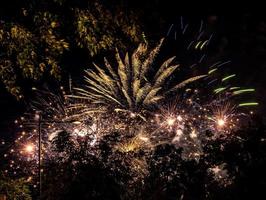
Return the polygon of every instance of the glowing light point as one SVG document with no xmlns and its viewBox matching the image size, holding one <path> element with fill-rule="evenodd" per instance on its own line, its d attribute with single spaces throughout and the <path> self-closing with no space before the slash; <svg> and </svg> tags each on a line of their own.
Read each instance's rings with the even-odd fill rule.
<svg viewBox="0 0 266 200">
<path fill-rule="evenodd" d="M 87 129 L 82 128 L 84 129 L 76 129 L 78 128 L 74 129 L 74 133 L 81 137 L 85 137 L 88 133 Z"/>
<path fill-rule="evenodd" d="M 34 118 L 36 121 L 40 120 L 40 114 L 38 113 L 37 112 L 34 116 Z"/>
<path fill-rule="evenodd" d="M 148 142 L 149 140 L 149 138 L 144 136 L 139 136 L 139 139 L 145 142 Z"/>
<path fill-rule="evenodd" d="M 33 145 L 29 144 L 25 147 L 25 151 L 29 153 L 32 153 L 34 149 Z"/>
<path fill-rule="evenodd" d="M 77 125 L 83 123 L 79 121 L 75 121 L 73 122 L 72 123 Z"/>
<path fill-rule="evenodd" d="M 136 114 L 131 112 L 130 115 L 131 118 L 135 118 L 136 116 Z"/>
<path fill-rule="evenodd" d="M 173 143 L 178 142 L 180 141 L 182 134 L 183 136 L 183 131 L 181 129 L 177 129 L 179 130 L 176 130 L 176 134 L 172 141 Z"/>
<path fill-rule="evenodd" d="M 183 120 L 182 116 L 178 115 L 177 118 L 178 121 L 182 121 Z"/>
<path fill-rule="evenodd" d="M 29 176 L 26 181 L 29 182 L 33 181 L 32 180 L 32 177 L 30 176 Z"/>
<path fill-rule="evenodd" d="M 196 138 L 197 136 L 196 132 L 195 131 L 194 129 L 190 134 L 191 139 L 192 138 Z"/>
<path fill-rule="evenodd" d="M 217 120 L 217 124 L 219 127 L 223 127 L 225 124 L 225 120 L 223 119 L 219 119 Z"/>
<path fill-rule="evenodd" d="M 166 125 L 173 126 L 175 122 L 175 119 L 173 118 L 168 118 L 166 122 L 168 124 Z"/>
</svg>

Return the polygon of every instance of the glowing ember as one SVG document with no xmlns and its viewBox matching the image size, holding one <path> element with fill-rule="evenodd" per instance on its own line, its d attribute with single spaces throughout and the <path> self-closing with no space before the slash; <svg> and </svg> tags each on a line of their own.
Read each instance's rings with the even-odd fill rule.
<svg viewBox="0 0 266 200">
<path fill-rule="evenodd" d="M 225 120 L 223 119 L 219 119 L 217 120 L 217 124 L 219 127 L 223 127 L 225 124 Z"/>
<path fill-rule="evenodd" d="M 173 118 L 168 118 L 166 122 L 168 126 L 173 126 L 175 122 L 175 119 Z"/>
<path fill-rule="evenodd" d="M 32 144 L 28 144 L 27 146 L 26 144 L 25 151 L 28 153 L 32 153 L 34 149 L 34 146 Z"/>
<path fill-rule="evenodd" d="M 182 121 L 184 119 L 179 115 L 178 114 L 177 119 L 178 121 Z"/>
</svg>

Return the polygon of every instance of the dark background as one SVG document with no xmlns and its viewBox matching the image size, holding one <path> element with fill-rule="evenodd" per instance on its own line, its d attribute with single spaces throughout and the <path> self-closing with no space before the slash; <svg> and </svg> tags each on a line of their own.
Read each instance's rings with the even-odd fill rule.
<svg viewBox="0 0 266 200">
<path fill-rule="evenodd" d="M 201 20 L 214 27 L 215 42 L 214 54 L 221 55 L 225 58 L 232 61 L 230 72 L 239 74 L 239 83 L 243 85 L 256 88 L 256 92 L 255 96 L 260 105 L 256 111 L 263 117 L 263 113 L 266 111 L 264 105 L 266 93 L 266 26 L 266 18 L 262 11 L 253 10 L 249 11 L 248 7 L 242 8 L 238 8 L 239 13 L 236 13 L 236 8 L 229 7 L 225 4 L 226 9 L 219 9 L 218 5 L 202 5 L 194 4 L 183 6 L 180 2 L 162 0 L 148 1 L 138 1 L 121 1 L 126 7 L 125 12 L 132 9 L 139 15 L 144 31 L 149 39 L 153 40 L 157 40 L 165 35 L 170 25 L 180 20 L 180 15 L 189 20 L 193 23 L 197 23 Z M 10 94 L 6 91 L 2 83 L 0 83 L 0 138 L 8 138 L 14 134 L 14 126 L 12 122 L 25 111 L 25 102 L 19 102 Z M 27 1 L 10 0 L 10 1 L 0 1 L 0 14 L 1 20 L 17 20 L 17 17 Z M 82 55 L 78 52 L 72 52 L 69 62 L 77 64 L 77 59 L 81 66 L 88 65 L 91 60 L 86 58 L 86 55 Z M 83 68 L 74 68 L 70 66 L 68 69 L 77 77 L 81 75 Z M 107 6 L 111 6 L 116 1 L 104 1 Z"/>
<path fill-rule="evenodd" d="M 164 36 L 171 24 L 176 23 L 180 20 L 180 15 L 189 20 L 191 24 L 197 24 L 202 20 L 213 27 L 215 37 L 214 41 L 214 46 L 209 53 L 222 58 L 232 61 L 229 71 L 238 75 L 238 79 L 239 85 L 256 88 L 255 99 L 260 103 L 256 111 L 262 120 L 266 120 L 264 115 L 266 108 L 264 103 L 266 99 L 266 17 L 263 10 L 253 10 L 246 8 L 234 7 L 233 9 L 230 4 L 223 3 L 223 9 L 218 5 L 199 6 L 193 3 L 184 7 L 182 4 L 174 0 L 170 1 L 165 0 L 141 1 L 140 0 L 132 1 L 123 1 L 128 10 L 134 9 L 139 16 L 148 39 L 155 41 Z M 224 196 L 223 192 L 217 193 L 220 199 L 250 199 L 255 196 L 265 195 L 265 169 L 266 163 L 264 158 L 265 154 L 265 144 L 260 144 L 260 134 L 265 134 L 265 129 L 247 133 L 249 141 L 239 147 L 233 145 L 228 150 L 227 154 L 231 159 L 231 163 L 234 163 L 238 155 L 237 153 L 245 151 L 252 154 L 252 158 L 249 164 L 243 162 L 243 173 L 238 180 L 236 188 L 232 189 L 234 195 L 229 193 Z M 19 102 L 10 94 L 5 89 L 2 83 L 0 83 L 0 142 L 2 138 L 11 142 L 16 132 L 14 120 L 22 115 L 26 109 L 25 102 Z M 72 74 L 74 78 L 82 76 L 84 66 L 89 65 L 95 58 L 87 58 L 86 55 L 79 52 L 73 51 L 67 60 L 68 66 L 65 68 Z M 0 20 L 17 20 L 17 17 L 27 1 L 17 0 L 10 0 L 8 1 L 0 1 Z M 115 1 L 106 1 L 104 5 L 111 6 Z M 252 135 L 259 135 L 258 138 L 252 138 Z M 75 66 L 82 66 L 80 68 Z"/>
</svg>

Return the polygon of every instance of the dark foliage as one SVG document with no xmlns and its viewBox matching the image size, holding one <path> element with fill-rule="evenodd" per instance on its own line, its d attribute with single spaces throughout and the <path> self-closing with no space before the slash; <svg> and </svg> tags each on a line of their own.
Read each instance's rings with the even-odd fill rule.
<svg viewBox="0 0 266 200">
<path fill-rule="evenodd" d="M 71 156 L 66 160 L 47 163 L 46 168 L 43 199 L 99 199 L 103 200 L 118 199 L 146 199 L 150 200 L 163 199 L 184 199 L 188 200 L 201 199 L 233 200 L 234 199 L 258 199 L 264 195 L 264 189 L 266 186 L 266 174 L 265 170 L 266 164 L 266 132 L 265 125 L 258 123 L 243 130 L 234 133 L 234 137 L 225 144 L 219 140 L 214 143 L 209 144 L 205 150 L 205 157 L 197 161 L 186 161 L 181 158 L 182 149 L 177 149 L 170 145 L 164 145 L 158 146 L 150 157 L 148 164 L 149 174 L 145 175 L 143 181 L 139 182 L 133 178 L 136 176 L 123 160 L 128 160 L 138 155 L 128 153 L 121 158 L 118 154 L 118 152 L 114 153 L 110 145 L 111 140 L 115 144 L 119 135 L 118 133 L 111 134 L 106 138 L 109 142 L 100 146 L 104 153 L 103 160 L 98 160 L 95 156 L 87 154 L 85 148 L 78 151 L 74 151 L 70 152 Z M 226 168 L 230 176 L 234 177 L 231 184 L 225 186 L 215 180 L 208 172 L 206 162 L 217 164 L 227 162 Z M 240 135 L 242 140 L 237 139 Z M 62 144 L 69 144 L 67 141 Z"/>
</svg>

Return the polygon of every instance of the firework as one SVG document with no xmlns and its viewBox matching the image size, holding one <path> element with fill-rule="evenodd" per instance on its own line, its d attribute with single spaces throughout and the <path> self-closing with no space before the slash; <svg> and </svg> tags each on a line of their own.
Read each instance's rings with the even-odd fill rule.
<svg viewBox="0 0 266 200">
<path fill-rule="evenodd" d="M 22 130 L 18 138 L 21 153 L 21 157 L 31 162 L 38 162 L 37 155 L 38 144 L 37 140 L 38 134 L 38 122 L 41 127 L 42 143 L 40 147 L 42 152 L 42 161 L 49 160 L 68 160 L 70 152 L 85 149 L 83 162 L 87 162 L 86 157 L 92 157 L 102 162 L 105 167 L 120 174 L 122 167 L 128 167 L 132 178 L 130 184 L 142 183 L 145 176 L 149 174 L 148 162 L 158 162 L 154 160 L 150 160 L 156 148 L 165 145 L 169 145 L 176 149 L 181 149 L 181 156 L 183 160 L 193 160 L 198 161 L 206 156 L 203 149 L 211 142 L 220 139 L 229 140 L 232 136 L 233 131 L 238 129 L 248 115 L 240 109 L 244 107 L 257 106 L 257 102 L 238 103 L 237 97 L 246 93 L 251 93 L 256 90 L 249 88 L 242 88 L 231 84 L 230 81 L 236 78 L 236 73 L 224 76 L 221 67 L 230 62 L 218 62 L 205 69 L 205 73 L 190 77 L 178 83 L 173 77 L 177 76 L 177 70 L 183 68 L 187 69 L 189 67 L 174 63 L 175 57 L 171 57 L 157 67 L 155 63 L 156 57 L 164 43 L 163 38 L 156 47 L 149 51 L 148 42 L 141 44 L 132 54 L 126 53 L 122 60 L 118 49 L 115 56 L 118 67 L 112 67 L 105 57 L 103 66 L 94 64 L 94 68 L 85 71 L 85 84 L 81 87 L 75 88 L 72 94 L 65 95 L 65 91 L 61 90 L 62 95 L 54 94 L 50 92 L 35 90 L 37 94 L 37 99 L 33 101 L 28 115 L 16 121 Z M 206 40 L 200 30 L 196 39 L 186 45 L 187 50 L 191 49 L 201 51 L 208 46 L 211 36 Z M 215 180 L 227 180 L 228 176 L 224 166 L 209 166 L 208 172 L 213 175 Z M 188 26 L 182 25 L 182 35 L 187 31 Z M 201 55 L 197 63 L 201 63 L 205 57 Z M 14 155 L 14 148 L 9 152 Z M 36 111 L 40 112 L 36 119 Z M 106 155 L 107 148 L 111 151 Z M 36 169 L 31 170 L 36 173 Z"/>
</svg>

